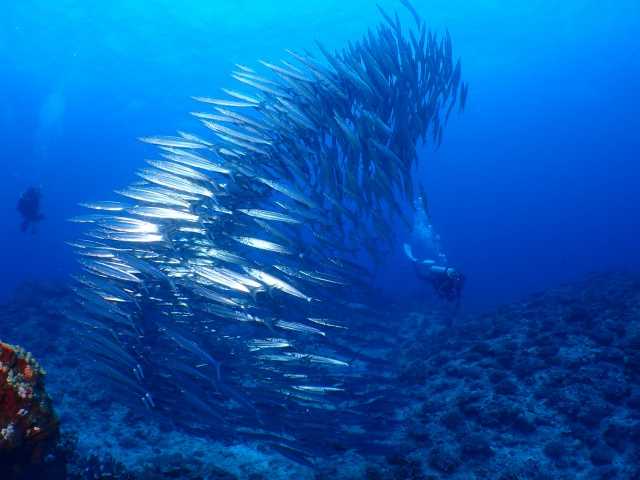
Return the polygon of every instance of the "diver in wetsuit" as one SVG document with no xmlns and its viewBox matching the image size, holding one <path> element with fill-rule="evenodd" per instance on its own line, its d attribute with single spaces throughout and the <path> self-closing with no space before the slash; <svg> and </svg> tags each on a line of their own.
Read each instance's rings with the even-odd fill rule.
<svg viewBox="0 0 640 480">
<path fill-rule="evenodd" d="M 44 215 L 40 212 L 41 204 L 41 190 L 35 187 L 29 187 L 21 196 L 16 207 L 22 217 L 21 230 L 22 232 L 26 232 L 31 225 L 32 233 L 35 233 L 35 224 L 44 219 Z"/>
<path fill-rule="evenodd" d="M 465 277 L 462 273 L 449 266 L 445 255 L 440 248 L 438 235 L 434 233 L 426 207 L 426 203 L 422 198 L 418 197 L 411 244 L 407 243 L 403 244 L 405 255 L 414 265 L 417 275 L 431 284 L 437 296 L 447 301 L 459 303 L 464 285 Z"/>
<path fill-rule="evenodd" d="M 410 245 L 404 243 L 405 252 L 406 256 L 413 262 L 418 276 L 423 279 L 430 282 L 437 296 L 445 300 L 452 302 L 460 300 L 465 280 L 465 276 L 454 268 L 444 265 L 438 264 L 433 259 L 419 260 L 415 258 Z"/>
</svg>

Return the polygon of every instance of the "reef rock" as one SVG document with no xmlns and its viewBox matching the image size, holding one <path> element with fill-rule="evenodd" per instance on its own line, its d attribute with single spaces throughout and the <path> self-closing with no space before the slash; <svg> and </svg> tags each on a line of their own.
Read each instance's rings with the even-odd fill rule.
<svg viewBox="0 0 640 480">
<path fill-rule="evenodd" d="M 45 392 L 44 383 L 45 372 L 30 354 L 19 347 L 0 342 L 0 470 L 2 479 L 16 479 L 34 466 L 43 464 L 47 455 L 55 445 L 59 434 L 58 422 L 52 408 L 50 399 Z"/>
</svg>

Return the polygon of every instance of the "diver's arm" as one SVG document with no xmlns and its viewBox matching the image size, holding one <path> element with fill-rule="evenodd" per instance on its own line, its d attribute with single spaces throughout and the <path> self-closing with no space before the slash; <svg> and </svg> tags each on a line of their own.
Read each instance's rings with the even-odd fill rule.
<svg viewBox="0 0 640 480">
<path fill-rule="evenodd" d="M 418 260 L 414 257 L 411 246 L 409 244 L 405 243 L 404 242 L 403 246 L 405 254 L 412 262 L 417 263 L 418 263 Z"/>
</svg>

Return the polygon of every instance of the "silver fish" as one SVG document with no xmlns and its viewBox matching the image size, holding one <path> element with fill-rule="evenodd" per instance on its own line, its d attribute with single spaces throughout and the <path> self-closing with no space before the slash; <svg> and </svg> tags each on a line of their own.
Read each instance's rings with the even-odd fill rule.
<svg viewBox="0 0 640 480">
<path fill-rule="evenodd" d="M 213 194 L 210 190 L 198 184 L 174 175 L 162 172 L 161 172 L 148 169 L 138 172 L 138 175 L 149 182 L 182 192 L 212 198 Z"/>
<path fill-rule="evenodd" d="M 280 279 L 272 275 L 257 269 L 248 267 L 245 267 L 245 271 L 250 275 L 266 285 L 268 287 L 276 289 L 293 296 L 304 300 L 308 302 L 312 302 L 312 298 L 304 294 L 296 288 Z"/>
<path fill-rule="evenodd" d="M 298 224 L 302 222 L 288 215 L 277 212 L 263 210 L 257 209 L 238 209 L 237 211 L 249 216 L 266 220 L 275 221 L 293 224 Z"/>
<path fill-rule="evenodd" d="M 165 220 L 174 220 L 190 222 L 195 222 L 199 221 L 199 216 L 188 212 L 168 208 L 148 206 L 138 206 L 129 210 L 129 212 L 135 215 Z"/>
<path fill-rule="evenodd" d="M 231 238 L 240 243 L 257 249 L 284 254 L 291 255 L 294 253 L 287 248 L 281 245 L 265 240 L 257 238 L 244 236 L 232 236 Z"/>
<path fill-rule="evenodd" d="M 176 137 L 140 137 L 139 140 L 143 142 L 160 146 L 181 148 L 190 149 L 202 149 L 207 147 L 203 144 L 185 140 L 184 138 Z"/>
</svg>

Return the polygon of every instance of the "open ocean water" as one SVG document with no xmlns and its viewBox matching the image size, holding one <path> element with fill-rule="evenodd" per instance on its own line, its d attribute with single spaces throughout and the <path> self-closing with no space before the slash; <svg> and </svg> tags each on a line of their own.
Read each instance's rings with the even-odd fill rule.
<svg viewBox="0 0 640 480">
<path fill-rule="evenodd" d="M 636 1 L 413 1 L 413 12 L 400 1 L 380 0 L 389 22 L 371 1 L 123 1 L 5 1 L 0 10 L 0 169 L 0 340 L 31 351 L 48 372 L 47 389 L 61 423 L 62 440 L 32 466 L 14 466 L 11 447 L 0 443 L 0 480 L 28 478 L 216 478 L 455 479 L 640 478 L 640 186 L 640 4 Z M 20 197 L 33 186 L 40 193 L 40 219 L 21 231 Z M 135 198 L 113 192 L 148 187 L 164 199 Z M 329 52 L 346 51 L 337 66 L 320 51 L 317 41 Z M 189 111 L 217 115 L 208 129 Z M 0 430 L 7 422 L 0 389 Z M 168 163 L 150 166 L 145 158 Z"/>
</svg>

